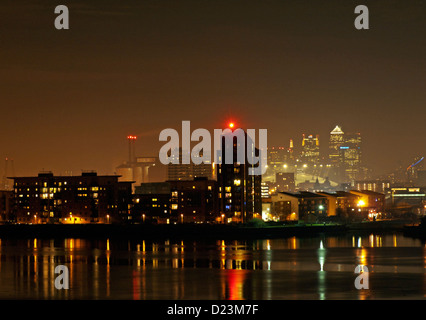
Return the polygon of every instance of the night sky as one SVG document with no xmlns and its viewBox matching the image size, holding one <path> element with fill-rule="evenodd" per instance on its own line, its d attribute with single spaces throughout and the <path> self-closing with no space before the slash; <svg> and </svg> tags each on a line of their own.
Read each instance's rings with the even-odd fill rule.
<svg viewBox="0 0 426 320">
<path fill-rule="evenodd" d="M 288 145 L 290 138 L 299 148 L 303 133 L 320 135 L 321 148 L 326 152 L 329 133 L 337 123 L 346 132 L 362 133 L 364 163 L 378 174 L 394 169 L 400 164 L 407 167 L 416 155 L 426 155 L 426 1 L 358 0 L 321 1 L 305 0 L 281 1 L 221 0 L 152 0 L 30 1 L 2 0 L 0 4 L 0 101 L 2 113 L 0 119 L 0 156 L 14 158 L 15 175 L 35 175 L 44 168 L 60 175 L 72 171 L 76 176 L 83 170 L 96 170 L 101 174 L 112 174 L 116 166 L 127 160 L 127 134 L 137 135 L 136 154 L 142 156 L 157 155 L 162 143 L 157 140 L 160 130 L 171 127 L 180 130 L 182 120 L 190 120 L 192 128 L 221 129 L 231 119 L 244 128 L 268 129 L 268 146 Z M 70 30 L 54 29 L 54 8 L 62 3 L 70 9 Z M 355 7 L 359 4 L 367 5 L 370 12 L 370 31 L 354 29 Z M 4 163 L 2 159 L 0 172 L 3 176 Z"/>
</svg>

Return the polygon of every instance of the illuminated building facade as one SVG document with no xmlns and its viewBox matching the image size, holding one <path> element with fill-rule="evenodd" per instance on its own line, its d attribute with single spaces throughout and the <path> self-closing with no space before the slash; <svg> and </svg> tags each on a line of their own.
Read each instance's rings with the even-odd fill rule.
<svg viewBox="0 0 426 320">
<path fill-rule="evenodd" d="M 345 140 L 343 144 L 339 147 L 343 166 L 345 175 L 345 178 L 349 181 L 354 181 L 358 179 L 361 173 L 362 168 L 361 167 L 362 154 L 361 147 L 361 136 L 359 132 L 354 134 L 345 134 Z"/>
<path fill-rule="evenodd" d="M 252 165 L 253 161 L 248 162 L 248 143 L 254 144 L 244 131 L 243 142 L 239 141 L 237 137 L 232 133 L 227 133 L 222 135 L 221 148 L 219 154 L 222 164 L 218 164 L 217 169 L 217 177 L 219 192 L 219 209 L 224 222 L 245 222 L 254 217 L 261 217 L 262 211 L 261 186 L 261 175 L 249 175 L 249 168 L 253 168 L 257 165 Z M 232 163 L 227 164 L 226 153 L 226 138 L 232 139 L 232 151 L 233 159 Z M 244 143 L 246 152 L 245 157 L 245 162 L 240 164 L 237 160 L 237 153 L 240 143 Z M 259 154 L 259 150 L 252 145 L 255 153 Z"/>
<path fill-rule="evenodd" d="M 280 220 L 302 220 L 308 222 L 322 221 L 326 217 L 336 216 L 340 218 L 348 218 L 353 221 L 358 220 L 379 218 L 384 216 L 384 194 L 365 190 L 352 190 L 349 192 L 340 191 L 332 192 L 308 192 L 304 191 L 295 193 L 287 192 L 279 192 L 271 197 L 271 215 Z"/>
<path fill-rule="evenodd" d="M 318 192 L 318 194 L 326 197 L 328 206 L 327 209 L 327 216 L 337 216 L 343 218 L 349 218 L 352 220 L 363 219 L 362 215 L 360 215 L 359 206 L 359 201 L 361 196 L 352 193 L 341 191 L 335 192 Z"/>
<path fill-rule="evenodd" d="M 343 133 L 341 126 L 337 126 L 330 132 L 329 143 L 329 160 L 332 168 L 330 174 L 332 179 L 341 182 L 348 182 L 354 184 L 355 180 L 365 179 L 365 168 L 362 167 L 362 153 L 361 142 L 362 142 L 360 133 Z"/>
<path fill-rule="evenodd" d="M 268 175 L 274 175 L 279 172 L 287 171 L 288 168 L 292 168 L 295 162 L 293 144 L 293 140 L 290 140 L 289 148 L 282 146 L 276 146 L 268 147 L 267 152 L 267 165 L 268 165 L 266 173 Z"/>
<path fill-rule="evenodd" d="M 315 136 L 311 135 L 307 135 L 303 134 L 302 145 L 302 150 L 301 159 L 303 162 L 318 163 L 320 159 L 319 134 Z"/>
<path fill-rule="evenodd" d="M 340 157 L 340 147 L 343 145 L 344 141 L 344 133 L 341 128 L 341 127 L 337 126 L 330 132 L 329 145 L 329 159 L 331 164 L 333 165 L 337 165 L 341 162 Z"/>
<path fill-rule="evenodd" d="M 166 223 L 171 220 L 171 207 L 170 203 L 171 193 L 171 188 L 170 183 L 166 182 L 160 183 L 143 183 L 139 186 L 135 186 L 135 193 L 133 197 L 132 218 L 133 222 L 141 222 Z"/>
<path fill-rule="evenodd" d="M 218 200 L 218 193 L 217 182 L 214 180 L 210 180 L 204 177 L 200 177 L 190 181 L 170 181 L 171 189 L 171 198 L 170 202 L 171 214 L 173 216 L 174 220 L 180 223 L 189 223 L 212 222 L 219 219 Z"/>
<path fill-rule="evenodd" d="M 136 187 L 133 203 L 132 213 L 134 221 L 161 223 L 196 223 L 213 222 L 220 218 L 218 211 L 218 201 L 217 182 L 206 178 L 196 178 L 193 180 L 171 181 L 160 183 L 152 183 L 142 184 Z"/>
<path fill-rule="evenodd" d="M 359 199 L 357 204 L 358 212 L 366 218 L 378 217 L 382 217 L 384 212 L 385 204 L 385 195 L 382 193 L 366 190 L 350 190 L 349 193 L 359 196 Z"/>
<path fill-rule="evenodd" d="M 355 181 L 355 189 L 360 190 L 365 190 L 377 192 L 384 193 L 391 187 L 391 184 L 389 180 L 362 180 L 358 181 Z"/>
<path fill-rule="evenodd" d="M 131 201 L 131 182 L 118 182 L 118 175 L 98 176 L 96 172 L 83 172 L 81 176 L 54 176 L 51 172 L 40 173 L 37 177 L 14 177 L 14 216 L 16 223 L 31 223 L 35 224 L 46 223 L 109 223 L 129 220 Z"/>
<path fill-rule="evenodd" d="M 324 195 L 303 191 L 295 193 L 287 192 L 279 192 L 271 197 L 272 199 L 272 214 L 280 217 L 280 220 L 301 220 L 309 222 L 315 221 L 327 216 L 328 204 L 327 199 Z"/>
</svg>

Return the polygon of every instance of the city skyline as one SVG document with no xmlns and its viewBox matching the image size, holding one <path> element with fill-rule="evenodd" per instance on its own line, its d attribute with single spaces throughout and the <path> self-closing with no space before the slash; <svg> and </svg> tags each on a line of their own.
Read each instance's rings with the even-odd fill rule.
<svg viewBox="0 0 426 320">
<path fill-rule="evenodd" d="M 0 91 L 2 111 L 0 125 L 0 297 L 11 311 L 17 310 L 12 300 L 51 302 L 97 300 L 109 303 L 103 308 L 92 308 L 97 317 L 114 309 L 114 301 L 136 300 L 131 304 L 140 315 L 200 317 L 218 315 L 255 316 L 264 320 L 282 314 L 288 300 L 287 314 L 312 300 L 391 300 L 392 306 L 375 308 L 380 318 L 389 318 L 396 301 L 426 298 L 426 72 L 426 0 L 331 0 L 323 1 L 301 0 L 90 0 L 1 0 L 0 5 Z M 66 309 L 81 317 L 87 310 L 76 305 Z M 120 313 L 132 314 L 128 302 Z"/>
<path fill-rule="evenodd" d="M 195 1 L 148 3 L 80 2 L 70 3 L 70 30 L 58 31 L 53 27 L 55 2 L 47 1 L 42 5 L 26 1 L 19 3 L 7 1 L 1 3 L 3 48 L 1 55 L 1 82 L 3 101 L 8 121 L 3 121 L 0 131 L 1 141 L 0 158 L 13 158 L 16 175 L 34 175 L 43 170 L 50 170 L 58 174 L 92 169 L 104 174 L 113 174 L 116 167 L 125 161 L 127 153 L 126 135 L 138 135 L 136 153 L 141 156 L 157 156 L 160 146 L 158 139 L 159 132 L 168 127 L 178 129 L 182 120 L 190 120 L 194 127 L 221 128 L 231 118 L 243 128 L 268 128 L 268 146 L 286 145 L 290 138 L 298 148 L 303 134 L 318 134 L 321 141 L 326 141 L 330 131 L 338 124 L 345 131 L 361 132 L 363 139 L 363 161 L 378 174 L 389 172 L 401 165 L 408 166 L 414 158 L 425 154 L 424 138 L 426 129 L 423 124 L 426 99 L 424 91 L 425 22 L 421 14 L 424 2 L 415 1 L 403 7 L 397 3 L 364 1 L 371 13 L 371 30 L 358 31 L 353 27 L 354 3 L 333 2 L 316 4 L 304 1 L 272 2 L 261 6 L 250 1 L 229 3 L 224 1 L 200 4 Z M 320 142 L 321 151 L 328 146 Z"/>
</svg>

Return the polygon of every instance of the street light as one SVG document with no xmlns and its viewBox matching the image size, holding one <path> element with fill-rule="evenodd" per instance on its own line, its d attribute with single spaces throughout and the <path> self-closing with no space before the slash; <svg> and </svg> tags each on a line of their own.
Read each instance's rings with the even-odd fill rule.
<svg viewBox="0 0 426 320">
<path fill-rule="evenodd" d="M 361 207 L 365 206 L 365 202 L 363 200 L 359 200 L 357 205 L 360 207 Z"/>
</svg>

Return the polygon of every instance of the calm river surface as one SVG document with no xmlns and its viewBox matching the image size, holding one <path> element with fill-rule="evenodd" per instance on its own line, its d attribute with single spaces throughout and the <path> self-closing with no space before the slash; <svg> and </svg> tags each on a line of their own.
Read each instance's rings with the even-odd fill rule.
<svg viewBox="0 0 426 320">
<path fill-rule="evenodd" d="M 426 248 L 420 240 L 403 237 L 400 233 L 390 234 L 373 234 L 302 238 L 295 237 L 282 239 L 239 241 L 141 241 L 72 239 L 53 240 L 39 239 L 0 239 L 0 299 L 225 299 L 316 299 L 424 299 L 426 294 Z M 59 265 L 66 265 L 69 271 L 69 290 L 55 289 L 55 267 Z M 356 289 L 354 283 L 358 274 L 354 273 L 356 265 L 368 266 L 368 289 Z"/>
</svg>

